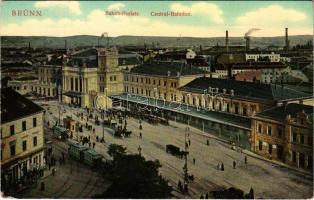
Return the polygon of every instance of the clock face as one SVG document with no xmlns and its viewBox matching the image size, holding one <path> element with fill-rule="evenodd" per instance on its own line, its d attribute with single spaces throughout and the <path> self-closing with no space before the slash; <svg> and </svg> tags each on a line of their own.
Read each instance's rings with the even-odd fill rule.
<svg viewBox="0 0 314 200">
<path fill-rule="evenodd" d="M 94 100 L 94 107 L 97 109 L 102 109 L 106 107 L 106 102 L 108 98 L 104 95 L 100 94 L 101 95 L 97 95 Z"/>
</svg>

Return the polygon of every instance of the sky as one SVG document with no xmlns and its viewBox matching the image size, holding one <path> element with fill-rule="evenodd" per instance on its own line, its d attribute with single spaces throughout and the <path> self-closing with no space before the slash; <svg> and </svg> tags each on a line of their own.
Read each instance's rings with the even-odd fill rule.
<svg viewBox="0 0 314 200">
<path fill-rule="evenodd" d="M 130 35 L 149 36 L 159 36 L 220 37 L 225 35 L 225 30 L 229 30 L 229 36 L 243 36 L 249 29 L 254 28 L 261 29 L 251 34 L 254 36 L 280 36 L 284 35 L 285 27 L 289 27 L 289 35 L 296 35 L 313 34 L 313 5 L 312 1 L 149 1 L 94 1 L 7 1 L 1 2 L 0 23 L 0 34 L 6 36 L 60 36 L 83 35 L 100 35 L 105 32 L 110 36 Z M 190 13 L 191 16 L 153 16 L 155 13 L 169 11 Z M 137 12 L 139 16 L 132 16 L 106 15 L 106 11 L 121 12 Z M 30 11 L 37 11 L 41 13 L 41 16 L 30 16 Z M 25 11 L 23 16 L 17 16 L 18 11 Z"/>
</svg>

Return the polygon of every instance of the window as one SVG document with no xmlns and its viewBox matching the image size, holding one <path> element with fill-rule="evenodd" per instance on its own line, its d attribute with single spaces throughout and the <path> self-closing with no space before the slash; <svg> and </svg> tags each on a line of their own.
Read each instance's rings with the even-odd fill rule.
<svg viewBox="0 0 314 200">
<path fill-rule="evenodd" d="M 22 124 L 22 131 L 25 131 L 26 129 L 26 121 L 23 121 Z"/>
<path fill-rule="evenodd" d="M 293 132 L 292 142 L 297 142 L 297 133 Z"/>
<path fill-rule="evenodd" d="M 258 133 L 262 133 L 262 124 L 258 124 Z"/>
<path fill-rule="evenodd" d="M 33 146 L 37 146 L 37 137 L 34 137 L 33 140 Z"/>
<path fill-rule="evenodd" d="M 168 85 L 167 84 L 166 80 L 165 82 L 164 80 L 164 86 Z"/>
<path fill-rule="evenodd" d="M 259 141 L 259 150 L 262 151 L 262 145 L 263 147 L 262 141 Z"/>
<path fill-rule="evenodd" d="M 11 125 L 10 128 L 10 135 L 14 135 L 15 131 L 14 129 L 14 125 Z"/>
<path fill-rule="evenodd" d="M 267 126 L 267 133 L 270 137 L 272 134 L 272 127 L 271 126 Z"/>
<path fill-rule="evenodd" d="M 294 151 L 292 151 L 292 162 L 295 163 L 296 163 L 296 152 Z"/>
<path fill-rule="evenodd" d="M 278 137 L 281 138 L 282 138 L 282 128 L 278 128 Z"/>
<path fill-rule="evenodd" d="M 268 144 L 268 150 L 269 154 L 272 154 L 272 144 Z"/>
<path fill-rule="evenodd" d="M 158 85 L 161 85 L 160 79 L 158 82 Z"/>
<path fill-rule="evenodd" d="M 300 134 L 300 143 L 303 144 L 304 144 L 304 134 Z"/>
<path fill-rule="evenodd" d="M 37 125 L 37 119 L 35 118 L 33 118 L 33 127 L 36 127 Z"/>
<path fill-rule="evenodd" d="M 24 151 L 28 150 L 27 149 L 27 141 L 25 139 L 22 144 L 23 150 Z"/>
<path fill-rule="evenodd" d="M 14 154 L 16 153 L 15 150 L 15 144 L 11 144 L 10 147 L 10 151 L 11 157 L 16 155 Z"/>
</svg>

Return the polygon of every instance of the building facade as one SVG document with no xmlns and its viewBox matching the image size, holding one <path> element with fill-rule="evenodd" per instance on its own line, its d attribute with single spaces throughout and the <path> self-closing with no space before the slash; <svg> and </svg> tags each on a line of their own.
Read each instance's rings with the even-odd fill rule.
<svg viewBox="0 0 314 200">
<path fill-rule="evenodd" d="M 34 85 L 36 85 L 37 81 L 38 80 L 12 80 L 8 81 L 8 87 L 10 87 L 22 95 L 25 95 L 32 92 L 33 90 Z"/>
<path fill-rule="evenodd" d="M 72 104 L 83 107 L 94 107 L 96 101 L 105 101 L 108 103 L 100 102 L 97 104 L 102 105 L 108 105 L 110 102 L 108 96 L 123 93 L 123 74 L 118 65 L 118 52 L 116 49 L 92 48 L 90 49 L 86 49 L 73 53 L 63 67 L 62 71 L 63 95 L 62 102 Z M 104 98 L 97 98 L 102 97 Z"/>
<path fill-rule="evenodd" d="M 38 67 L 38 82 L 32 87 L 32 91 L 33 91 L 38 94 L 47 97 L 57 97 L 59 93 L 59 87 L 62 87 L 62 67 L 59 65 L 42 65 Z"/>
<path fill-rule="evenodd" d="M 192 68 L 185 64 L 170 62 L 160 62 L 156 63 L 146 63 L 138 66 L 129 71 L 124 73 L 124 92 L 140 96 L 155 98 L 159 99 L 163 99 L 167 101 L 181 101 L 179 88 L 188 83 L 196 78 L 203 76 L 205 72 L 201 70 L 194 67 Z M 183 66 L 182 71 L 181 69 L 181 65 Z"/>
<path fill-rule="evenodd" d="M 3 88 L 1 91 L 2 106 L 1 107 L 1 120 L 2 118 L 1 127 L 1 190 L 5 192 L 11 190 L 16 191 L 17 186 L 20 184 L 29 184 L 33 174 L 43 169 L 45 165 L 45 151 L 43 127 L 44 123 L 43 114 L 43 109 L 9 88 Z"/>
<path fill-rule="evenodd" d="M 251 150 L 267 158 L 277 160 L 293 166 L 307 170 L 312 171 L 313 167 L 313 106 L 292 103 L 278 107 L 272 108 L 256 114 L 252 119 L 251 148 Z"/>
</svg>

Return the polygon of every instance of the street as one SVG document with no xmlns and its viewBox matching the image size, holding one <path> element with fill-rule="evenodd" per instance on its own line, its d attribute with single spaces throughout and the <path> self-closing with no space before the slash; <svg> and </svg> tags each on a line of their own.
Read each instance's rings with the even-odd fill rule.
<svg viewBox="0 0 314 200">
<path fill-rule="evenodd" d="M 97 152 L 103 154 L 105 158 L 109 158 L 107 151 L 109 144 L 114 143 L 124 145 L 127 149 L 128 153 L 139 153 L 139 146 L 141 149 L 141 154 L 147 159 L 153 160 L 158 159 L 162 165 L 160 172 L 165 179 L 168 180 L 175 190 L 174 195 L 178 198 L 198 198 L 207 192 L 224 187 L 236 187 L 248 193 L 251 187 L 254 189 L 255 198 L 310 198 L 312 195 L 312 177 L 303 174 L 299 172 L 258 159 L 253 157 L 247 156 L 247 166 L 244 161 L 245 154 L 231 149 L 229 145 L 216 139 L 208 133 L 202 133 L 202 131 L 192 127 L 189 128 L 189 138 L 191 143 L 189 147 L 188 164 L 188 173 L 194 175 L 194 181 L 189 182 L 189 195 L 184 195 L 179 192 L 177 185 L 179 180 L 183 181 L 183 172 L 184 160 L 167 153 L 166 152 L 166 144 L 172 144 L 184 149 L 185 142 L 184 139 L 186 125 L 170 121 L 170 126 L 159 125 L 152 125 L 142 120 L 142 130 L 139 129 L 139 119 L 127 118 L 127 129 L 133 132 L 131 136 L 127 138 L 115 138 L 109 128 L 105 128 L 103 134 L 103 129 L 101 125 L 97 126 L 91 121 L 87 122 L 95 128 L 95 134 L 91 131 L 83 129 L 83 133 L 78 132 L 79 136 L 91 136 L 92 141 L 96 141 L 96 136 L 101 137 L 104 135 L 105 144 L 97 142 L 95 148 Z M 48 120 L 51 127 L 59 117 L 59 110 L 56 102 L 46 102 L 49 106 L 49 110 L 46 114 L 46 121 Z M 85 126 L 86 114 L 82 121 L 75 116 L 79 112 L 86 112 L 86 109 L 70 108 L 63 105 L 61 110 L 66 110 L 66 114 L 61 112 L 61 120 L 67 116 L 72 116 L 74 120 L 78 121 Z M 86 184 L 95 182 L 97 178 L 92 176 L 93 172 L 87 172 L 83 179 L 89 181 L 89 175 L 92 180 Z M 62 171 L 65 180 L 69 176 L 71 166 L 68 164 L 66 169 Z M 217 170 L 217 165 L 223 163 L 225 171 Z M 50 184 L 60 187 L 60 182 L 52 180 Z M 67 198 L 66 191 L 64 195 L 58 193 L 58 197 Z M 80 183 L 82 188 L 76 188 L 79 190 L 84 189 L 84 183 Z M 77 199 L 86 197 L 80 196 L 77 190 Z M 70 180 L 75 184 L 75 179 L 71 176 Z M 236 164 L 235 170 L 233 167 L 234 160 Z M 141 131 L 142 138 L 138 137 Z M 77 137 L 75 132 L 73 139 Z M 205 144 L 209 139 L 209 145 Z M 67 187 L 62 187 L 65 191 Z M 195 158 L 195 164 L 192 163 Z"/>
</svg>

